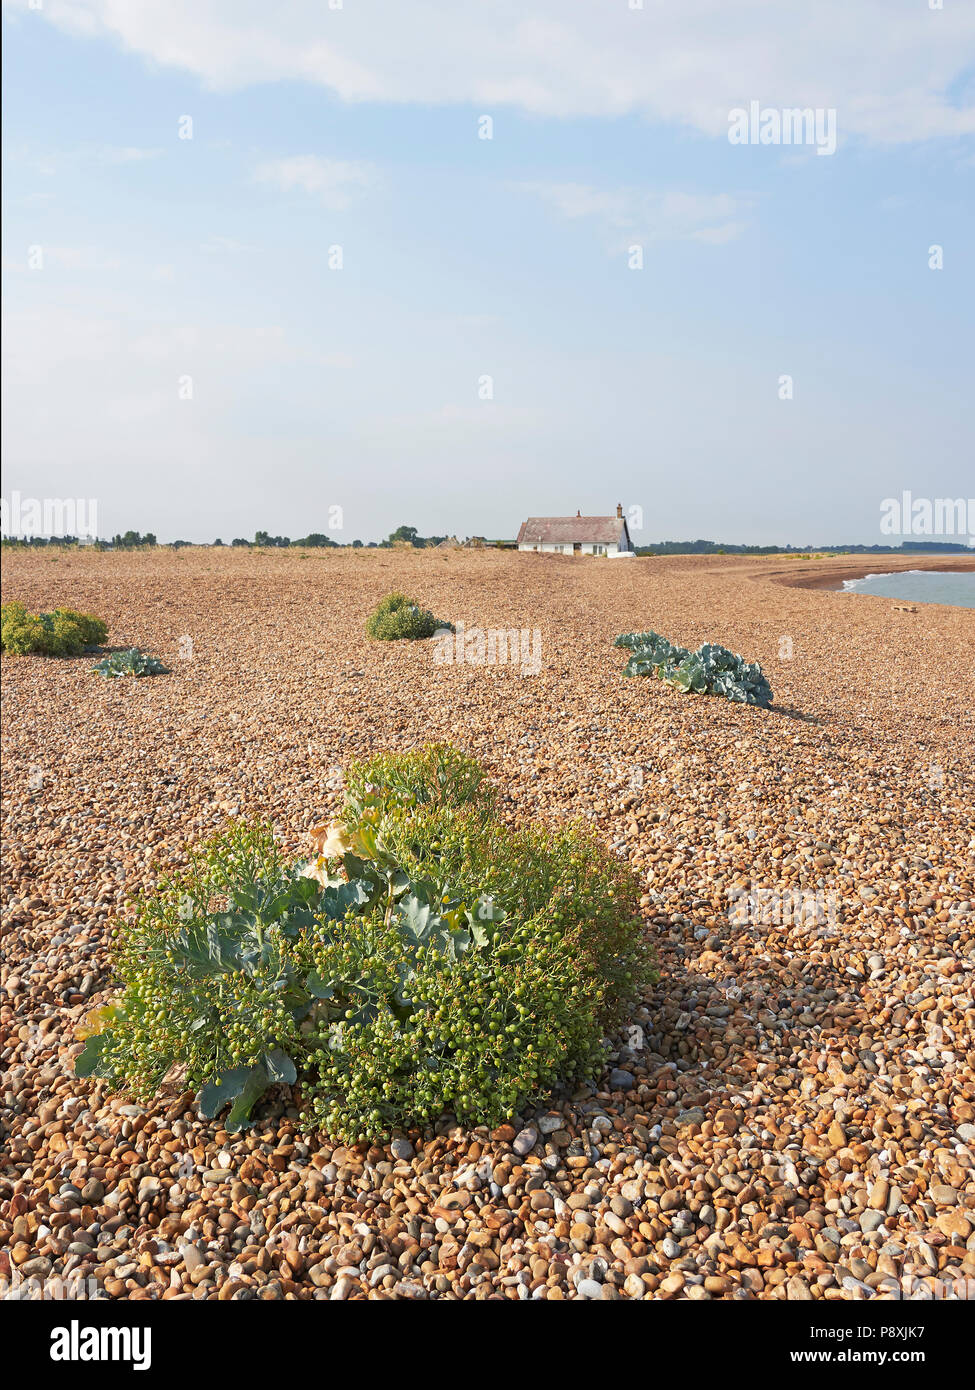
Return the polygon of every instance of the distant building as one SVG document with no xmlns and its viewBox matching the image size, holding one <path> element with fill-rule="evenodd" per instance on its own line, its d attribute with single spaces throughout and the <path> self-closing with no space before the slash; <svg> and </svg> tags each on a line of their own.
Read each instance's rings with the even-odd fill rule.
<svg viewBox="0 0 975 1390">
<path fill-rule="evenodd" d="M 578 511 L 574 517 L 535 517 L 523 522 L 518 533 L 517 544 L 519 551 L 531 551 L 548 553 L 585 554 L 613 557 L 633 556 L 635 552 L 622 507 L 618 504 L 615 516 L 582 516 Z"/>
</svg>

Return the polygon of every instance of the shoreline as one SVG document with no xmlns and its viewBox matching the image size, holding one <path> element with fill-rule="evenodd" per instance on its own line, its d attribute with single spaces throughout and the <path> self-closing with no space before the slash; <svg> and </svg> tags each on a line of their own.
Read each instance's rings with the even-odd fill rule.
<svg viewBox="0 0 975 1390">
<path fill-rule="evenodd" d="M 785 587 L 844 592 L 844 580 L 862 579 L 869 575 L 920 572 L 946 572 L 975 573 L 975 559 L 960 553 L 954 556 L 936 557 L 916 556 L 909 559 L 898 557 L 877 557 L 886 566 L 882 569 L 876 568 L 876 563 L 842 564 L 824 570 L 822 563 L 814 569 L 810 567 L 792 571 L 780 570 L 766 571 L 760 576 Z"/>
</svg>

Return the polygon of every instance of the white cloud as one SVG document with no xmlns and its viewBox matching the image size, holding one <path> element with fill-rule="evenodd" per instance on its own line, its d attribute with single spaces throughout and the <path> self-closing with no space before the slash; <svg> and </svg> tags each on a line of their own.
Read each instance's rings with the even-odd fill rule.
<svg viewBox="0 0 975 1390">
<path fill-rule="evenodd" d="M 395 428 L 423 427 L 446 428 L 461 427 L 463 432 L 470 430 L 477 432 L 507 432 L 516 427 L 521 428 L 543 425 L 548 419 L 546 412 L 540 408 L 513 406 L 491 401 L 470 405 L 448 402 L 433 409 L 396 417 L 393 422 Z"/>
<path fill-rule="evenodd" d="M 255 169 L 255 178 L 260 182 L 274 186 L 285 192 L 301 191 L 316 198 L 329 208 L 340 210 L 348 209 L 355 196 L 375 183 L 375 173 L 370 165 L 360 162 L 328 159 L 313 155 L 298 155 L 263 162 Z"/>
<path fill-rule="evenodd" d="M 60 150 L 47 149 L 40 151 L 29 145 L 21 145 L 8 151 L 7 157 L 12 164 L 21 166 L 45 177 L 53 177 L 81 163 L 92 163 L 114 166 L 121 166 L 146 162 L 161 157 L 163 149 L 131 146 L 99 145 Z"/>
<path fill-rule="evenodd" d="M 69 272 L 90 273 L 119 270 L 122 262 L 114 255 L 104 255 L 98 248 L 51 245 L 40 241 L 36 246 L 41 255 L 41 263 L 35 268 L 30 265 L 28 257 L 28 248 L 24 247 L 24 260 L 19 264 L 14 258 L 4 259 L 4 268 L 17 269 L 18 265 L 36 275 L 42 275 L 46 269 L 55 268 Z"/>
<path fill-rule="evenodd" d="M 771 0 L 732 5 L 726 0 L 685 0 L 669 6 L 646 0 L 643 9 L 588 0 L 495 0 L 489 5 L 458 5 L 455 0 L 376 0 L 332 10 L 321 0 L 297 0 L 275 6 L 253 0 L 45 0 L 41 17 L 83 38 L 110 36 L 123 46 L 155 62 L 195 74 L 210 88 L 226 89 L 290 79 L 319 83 L 349 101 L 474 104 L 486 110 L 508 107 L 553 116 L 616 116 L 632 112 L 720 137 L 727 132 L 728 111 L 755 98 L 767 106 L 836 106 L 840 132 L 885 142 L 967 134 L 975 130 L 975 111 L 952 104 L 947 94 L 963 72 L 975 38 L 975 7 L 955 2 L 933 11 L 921 0 L 828 0 L 787 5 Z M 5 8 L 26 13 L 29 0 L 5 0 Z"/>
<path fill-rule="evenodd" d="M 260 249 L 256 246 L 242 242 L 234 238 L 219 235 L 215 235 L 200 244 L 200 249 L 205 252 L 215 254 L 237 254 L 254 252 Z"/>
<path fill-rule="evenodd" d="M 318 342 L 293 337 L 281 323 L 173 320 L 162 310 L 154 316 L 125 306 L 123 299 L 90 295 L 87 309 L 54 304 L 17 308 L 6 315 L 3 348 L 5 386 L 15 392 L 17 413 L 36 420 L 24 437 L 35 437 L 48 422 L 39 404 L 45 399 L 90 421 L 95 438 L 99 415 L 129 395 L 164 401 L 168 411 L 177 403 L 177 382 L 183 373 L 205 380 L 210 400 L 219 395 L 221 405 L 239 406 L 239 381 L 270 369 L 321 366 L 349 367 L 353 359 L 339 347 L 329 352 Z"/>
<path fill-rule="evenodd" d="M 653 192 L 631 188 L 604 190 L 581 184 L 534 182 L 519 185 L 526 191 L 537 195 L 568 220 L 592 219 L 608 233 L 612 249 L 617 251 L 626 238 L 647 242 L 691 239 L 713 244 L 722 244 L 736 237 L 744 228 L 743 217 L 750 206 L 750 199 L 726 194 L 707 195 L 678 192 Z"/>
<path fill-rule="evenodd" d="M 133 163 L 138 163 L 157 158 L 163 153 L 161 149 L 135 147 L 136 146 L 105 146 L 96 151 L 96 158 L 102 163 L 119 165 Z"/>
</svg>

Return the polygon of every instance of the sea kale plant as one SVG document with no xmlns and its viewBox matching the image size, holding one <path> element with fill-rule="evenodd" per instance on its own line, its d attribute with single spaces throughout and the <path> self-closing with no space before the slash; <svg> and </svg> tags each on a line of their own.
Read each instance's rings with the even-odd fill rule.
<svg viewBox="0 0 975 1390">
<path fill-rule="evenodd" d="M 201 1111 L 209 1117 L 230 1106 L 223 1124 L 234 1131 L 249 1122 L 255 1103 L 276 1083 L 295 1085 L 307 1125 L 354 1142 L 428 1122 L 448 1110 L 468 1124 L 497 1123 L 547 1087 L 602 1066 L 604 1033 L 618 1023 L 653 973 L 633 873 L 583 828 L 513 828 L 501 821 L 480 765 L 456 749 L 438 746 L 351 765 L 341 821 L 312 827 L 313 857 L 294 866 L 285 863 L 269 826 L 236 824 L 194 854 L 186 872 L 139 902 L 117 931 L 113 960 L 120 991 L 116 1002 L 92 1017 L 76 1070 L 149 1097 L 168 1080 L 198 1089 Z"/>
<path fill-rule="evenodd" d="M 629 649 L 630 655 L 623 672 L 625 676 L 653 675 L 685 693 L 704 693 L 722 696 L 733 701 L 752 704 L 767 708 L 772 702 L 772 690 L 759 664 L 745 662 L 742 657 L 719 645 L 703 644 L 693 653 L 682 647 L 673 646 L 667 639 L 652 631 L 623 634 L 616 639 L 615 645 Z"/>
<path fill-rule="evenodd" d="M 428 638 L 438 631 L 455 631 L 452 624 L 436 619 L 430 611 L 422 607 L 402 593 L 394 592 L 382 599 L 367 619 L 366 627 L 367 635 L 374 639 L 386 641 L 406 639 L 413 640 Z"/>
<path fill-rule="evenodd" d="M 52 656 L 76 656 L 105 642 L 108 630 L 106 623 L 94 616 L 67 609 L 59 609 L 34 615 L 29 613 L 23 603 L 9 602 L 0 607 L 0 643 L 3 651 L 21 655 L 36 653 Z"/>
<path fill-rule="evenodd" d="M 97 663 L 91 669 L 107 679 L 112 679 L 128 677 L 137 678 L 169 673 L 159 659 L 143 652 L 138 647 L 114 652 Z"/>
</svg>

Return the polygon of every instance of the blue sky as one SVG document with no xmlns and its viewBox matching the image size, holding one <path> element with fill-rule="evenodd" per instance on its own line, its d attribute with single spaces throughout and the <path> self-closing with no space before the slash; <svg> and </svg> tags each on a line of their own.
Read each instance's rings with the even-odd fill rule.
<svg viewBox="0 0 975 1390">
<path fill-rule="evenodd" d="M 192 540 L 327 530 L 330 507 L 342 507 L 341 539 L 378 539 L 403 522 L 424 532 L 512 536 L 525 515 L 642 507 L 641 541 L 702 537 L 744 542 L 879 542 L 880 501 L 907 488 L 919 497 L 967 496 L 974 491 L 972 369 L 975 10 L 949 0 L 940 12 L 909 0 L 722 6 L 713 0 L 629 10 L 627 0 L 499 0 L 493 4 L 285 0 L 275 7 L 252 0 L 43 0 L 42 10 L 5 2 L 5 495 L 97 498 L 102 534 L 129 527 Z M 729 143 L 728 112 L 755 99 L 764 107 L 835 107 L 838 149 Z M 929 245 L 944 247 L 944 269 L 929 269 Z M 643 270 L 628 268 L 630 246 L 642 246 Z M 493 119 L 493 139 L 477 138 L 483 115 Z M 340 246 L 343 268 L 329 269 L 329 248 Z"/>
</svg>

